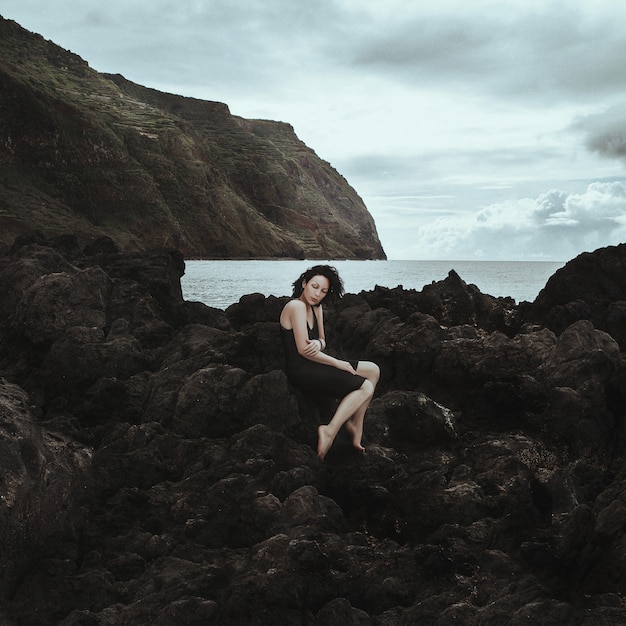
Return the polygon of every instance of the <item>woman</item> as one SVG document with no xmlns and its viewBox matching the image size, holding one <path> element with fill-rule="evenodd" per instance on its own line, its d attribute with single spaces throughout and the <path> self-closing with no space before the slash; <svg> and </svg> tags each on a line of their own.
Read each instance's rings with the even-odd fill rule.
<svg viewBox="0 0 626 626">
<path fill-rule="evenodd" d="M 292 299 L 284 307 L 280 316 L 281 335 L 286 355 L 286 370 L 289 381 L 308 395 L 324 397 L 342 398 L 330 422 L 318 427 L 318 457 L 323 460 L 343 424 L 350 435 L 355 450 L 365 452 L 362 442 L 364 416 L 372 398 L 380 373 L 378 365 L 367 361 L 344 361 L 325 354 L 326 344 L 324 328 L 322 300 L 332 301 L 343 297 L 343 284 L 335 268 L 327 265 L 318 265 L 307 270 L 293 284 Z"/>
</svg>

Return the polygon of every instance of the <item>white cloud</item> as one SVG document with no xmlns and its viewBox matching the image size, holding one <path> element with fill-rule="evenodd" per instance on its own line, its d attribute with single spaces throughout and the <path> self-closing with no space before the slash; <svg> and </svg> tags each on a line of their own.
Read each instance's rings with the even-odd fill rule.
<svg viewBox="0 0 626 626">
<path fill-rule="evenodd" d="M 425 259 L 462 259 L 483 258 L 489 260 L 518 260 L 529 259 L 562 261 L 570 259 L 581 252 L 608 245 L 614 245 L 626 240 L 626 190 L 620 182 L 604 183 L 591 183 L 583 194 L 570 194 L 555 189 L 535 198 L 495 204 L 465 216 L 443 217 L 421 227 L 415 234 L 415 243 L 410 249 L 406 258 Z"/>
</svg>

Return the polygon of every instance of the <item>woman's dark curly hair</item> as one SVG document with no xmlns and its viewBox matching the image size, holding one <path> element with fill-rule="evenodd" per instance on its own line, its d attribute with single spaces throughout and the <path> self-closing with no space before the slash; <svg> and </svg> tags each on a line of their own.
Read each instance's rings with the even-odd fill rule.
<svg viewBox="0 0 626 626">
<path fill-rule="evenodd" d="M 341 298 L 344 294 L 344 289 L 343 282 L 339 275 L 337 270 L 333 267 L 328 265 L 317 265 L 306 270 L 293 284 L 293 292 L 292 297 L 297 298 L 303 293 L 303 282 L 308 283 L 313 277 L 318 275 L 326 277 L 329 282 L 329 289 L 323 301 L 331 303 Z"/>
</svg>

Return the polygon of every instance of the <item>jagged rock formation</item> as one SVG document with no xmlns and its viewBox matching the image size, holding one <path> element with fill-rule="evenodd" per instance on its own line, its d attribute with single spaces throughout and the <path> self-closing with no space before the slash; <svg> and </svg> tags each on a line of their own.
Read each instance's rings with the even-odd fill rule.
<svg viewBox="0 0 626 626">
<path fill-rule="evenodd" d="M 556 332 L 540 322 L 577 293 L 565 289 L 574 267 L 583 286 L 591 277 L 572 261 L 530 309 L 482 293 L 455 274 L 420 291 L 381 288 L 347 296 L 326 315 L 329 345 L 337 355 L 370 358 L 382 366 L 382 379 L 366 420 L 367 455 L 358 457 L 341 437 L 321 464 L 314 453 L 321 408 L 289 386 L 283 373 L 277 318 L 284 300 L 252 293 L 223 311 L 183 300 L 179 286 L 185 263 L 177 252 L 121 253 L 105 238 L 84 249 L 74 237 L 22 237 L 0 260 L 0 621 L 8 626 L 143 624 L 312 624 L 455 624 L 491 626 L 527 624 L 592 626 L 626 623 L 624 543 L 626 360 L 615 338 L 583 318 Z M 601 260 L 607 285 L 624 284 L 623 247 L 590 254 L 588 270 Z M 607 290 L 595 294 L 616 315 L 625 308 Z"/>
<path fill-rule="evenodd" d="M 592 321 L 596 327 L 609 333 L 619 344 L 622 351 L 626 351 L 626 325 L 624 321 L 626 314 L 626 244 L 604 248 L 591 253 L 583 253 L 558 270 L 538 295 L 534 303 L 525 306 L 527 320 L 540 320 L 557 333 L 561 332 L 575 321 L 587 319 Z"/>
<path fill-rule="evenodd" d="M 226 258 L 254 258 L 269 257 L 385 259 L 372 217 L 361 199 L 342 176 L 298 139 L 290 124 L 244 119 L 231 115 L 226 105 L 163 93 L 128 82 L 123 77 L 96 73 L 80 58 L 0 17 L 0 244 L 11 244 L 16 236 L 37 229 L 49 237 L 73 231 L 83 243 L 104 234 L 114 239 L 124 249 L 145 249 L 164 245 L 181 250 L 187 257 Z"/>
</svg>

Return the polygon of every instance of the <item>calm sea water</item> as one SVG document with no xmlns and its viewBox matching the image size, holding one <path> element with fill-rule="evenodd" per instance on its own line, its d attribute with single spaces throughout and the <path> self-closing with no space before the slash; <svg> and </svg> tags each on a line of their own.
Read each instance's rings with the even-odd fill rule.
<svg viewBox="0 0 626 626">
<path fill-rule="evenodd" d="M 343 279 L 346 293 L 355 293 L 372 290 L 377 285 L 392 288 L 402 284 L 403 288 L 420 290 L 427 284 L 444 279 L 453 268 L 466 283 L 475 285 L 484 293 L 494 296 L 510 296 L 518 302 L 534 300 L 550 276 L 565 263 L 557 262 L 499 262 L 477 261 L 392 261 L 329 261 L 331 265 L 335 266 Z M 186 262 L 186 271 L 181 280 L 184 298 L 191 301 L 200 301 L 212 307 L 223 309 L 239 301 L 241 296 L 252 293 L 261 293 L 267 296 L 290 296 L 292 291 L 292 284 L 301 273 L 319 262 L 315 261 L 276 260 L 264 261 L 212 261 L 190 260 Z"/>
</svg>

